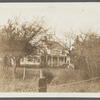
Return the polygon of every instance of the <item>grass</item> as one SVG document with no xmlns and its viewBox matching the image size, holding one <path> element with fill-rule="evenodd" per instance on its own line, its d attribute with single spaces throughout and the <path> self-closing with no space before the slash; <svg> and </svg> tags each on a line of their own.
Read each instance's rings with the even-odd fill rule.
<svg viewBox="0 0 100 100">
<path fill-rule="evenodd" d="M 50 78 L 51 79 L 50 82 L 47 87 L 48 87 L 47 90 L 49 92 L 99 92 L 100 90 L 100 85 L 99 87 L 100 81 L 100 79 L 93 80 L 88 82 L 84 82 L 75 84 L 67 84 L 70 83 L 82 80 L 82 78 L 80 76 L 78 71 L 71 69 L 65 69 L 61 68 L 57 69 L 51 69 L 49 68 L 45 70 L 47 78 Z M 37 87 L 38 89 L 38 83 L 39 73 L 39 69 L 31 69 L 27 68 L 26 71 L 26 77 L 24 81 L 23 78 L 23 68 L 17 68 L 16 74 L 16 78 L 14 79 L 12 75 L 12 71 L 10 67 L 9 69 L 7 78 L 4 78 L 4 73 L 6 73 L 1 70 L 3 69 L 0 69 L 1 73 L 0 74 L 0 92 L 38 92 Z M 47 72 L 49 72 L 49 76 L 48 74 Z"/>
<path fill-rule="evenodd" d="M 100 92 L 100 88 L 99 83 L 100 85 L 100 78 L 98 81 L 94 80 L 88 82 L 84 82 L 75 84 L 64 84 L 52 86 L 50 85 L 48 88 L 48 92 L 72 92 L 70 93 L 75 92 L 87 92 L 85 93 L 90 92 L 88 93 L 98 92 L 96 93 Z"/>
<path fill-rule="evenodd" d="M 37 69 L 31 71 L 31 69 L 26 69 L 26 77 L 24 81 L 23 78 L 23 69 L 19 68 L 18 68 L 16 72 L 16 78 L 14 79 L 11 73 L 12 73 L 12 71 L 10 68 L 8 72 L 9 72 L 7 76 L 7 78 L 4 78 L 0 77 L 1 78 L 0 81 L 0 92 L 36 92 L 37 90 L 37 86 L 38 88 L 37 84 L 37 80 L 39 77 L 39 73 Z"/>
</svg>

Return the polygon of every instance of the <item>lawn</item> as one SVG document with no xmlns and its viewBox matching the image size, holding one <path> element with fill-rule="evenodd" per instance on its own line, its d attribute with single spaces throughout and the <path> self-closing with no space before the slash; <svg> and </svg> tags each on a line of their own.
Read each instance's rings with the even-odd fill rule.
<svg viewBox="0 0 100 100">
<path fill-rule="evenodd" d="M 83 92 L 90 93 L 96 92 L 96 93 L 100 92 L 100 79 L 98 80 L 93 80 L 88 82 L 84 82 L 75 84 L 65 84 L 50 86 L 52 85 L 48 86 L 48 92 L 68 92 L 66 93 L 71 92 L 81 92 L 85 93 Z"/>
<path fill-rule="evenodd" d="M 47 82 L 49 79 L 49 82 L 47 86 L 47 92 L 99 92 L 100 90 L 100 88 L 99 83 L 100 85 L 100 80 L 99 78 L 97 79 L 92 80 L 88 82 L 86 81 L 85 83 L 85 81 L 80 83 L 74 84 L 70 84 L 68 83 L 72 83 L 83 80 L 80 77 L 79 73 L 77 71 L 68 69 L 61 68 L 58 69 L 54 68 L 56 69 L 48 68 L 44 70 L 43 69 L 43 73 L 45 71 L 46 72 Z M 24 81 L 23 78 L 23 68 L 17 68 L 16 74 L 16 78 L 14 79 L 12 75 L 12 71 L 11 68 L 9 68 L 8 75 L 5 79 L 4 76 L 4 72 L 1 72 L 0 75 L 0 92 L 38 92 L 38 82 L 39 76 L 40 72 L 39 74 L 39 69 L 32 69 L 27 68 L 26 71 L 26 76 Z"/>
</svg>

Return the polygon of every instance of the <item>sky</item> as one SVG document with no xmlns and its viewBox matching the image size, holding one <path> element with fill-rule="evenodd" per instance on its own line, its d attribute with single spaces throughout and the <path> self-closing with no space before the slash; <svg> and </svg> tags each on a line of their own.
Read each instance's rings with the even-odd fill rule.
<svg viewBox="0 0 100 100">
<path fill-rule="evenodd" d="M 52 31 L 55 31 L 56 35 L 60 38 L 62 38 L 64 33 L 70 32 L 72 29 L 75 34 L 79 34 L 79 30 L 87 31 L 87 30 L 91 28 L 92 29 L 97 31 L 100 32 L 100 3 L 93 3 L 95 2 L 87 3 L 62 3 L 58 2 L 60 3 L 0 3 L 0 25 L 2 25 L 6 23 L 8 19 L 15 19 L 13 18 L 18 17 L 22 22 L 25 21 L 31 21 L 35 19 L 37 17 L 43 17 L 44 15 L 45 20 L 47 25 L 51 27 Z"/>
</svg>

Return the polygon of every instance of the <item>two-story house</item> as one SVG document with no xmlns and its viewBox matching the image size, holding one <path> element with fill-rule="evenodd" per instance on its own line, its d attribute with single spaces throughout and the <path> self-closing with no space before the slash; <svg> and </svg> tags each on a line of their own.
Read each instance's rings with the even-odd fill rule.
<svg viewBox="0 0 100 100">
<path fill-rule="evenodd" d="M 61 66 L 65 64 L 66 64 L 66 65 L 70 63 L 70 58 L 68 54 L 68 51 L 67 51 L 65 46 L 62 44 L 56 41 L 46 41 L 47 44 L 46 44 L 42 42 L 42 45 L 44 45 L 45 51 L 46 52 L 40 53 L 44 50 L 42 49 L 38 49 L 37 51 L 37 55 L 33 55 L 33 57 L 24 57 L 21 62 L 21 64 L 26 64 L 24 63 L 32 65 L 37 65 L 44 64 L 44 63 L 48 66 L 52 67 L 57 66 Z"/>
<path fill-rule="evenodd" d="M 49 41 L 48 45 L 47 54 L 46 53 L 44 60 L 43 57 L 45 56 L 41 56 L 41 62 L 45 62 L 47 65 L 52 67 L 55 66 L 61 66 L 65 64 L 69 64 L 70 62 L 70 57 L 68 56 L 68 52 L 65 47 L 61 44 L 57 42 L 53 41 Z"/>
</svg>

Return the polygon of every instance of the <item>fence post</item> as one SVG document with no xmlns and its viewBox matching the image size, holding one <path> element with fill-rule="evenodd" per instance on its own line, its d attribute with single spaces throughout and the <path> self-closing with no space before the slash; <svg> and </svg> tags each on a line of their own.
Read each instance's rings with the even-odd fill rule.
<svg viewBox="0 0 100 100">
<path fill-rule="evenodd" d="M 26 68 L 24 66 L 23 75 L 23 81 L 25 78 Z"/>
<path fill-rule="evenodd" d="M 40 69 L 40 78 L 44 77 L 43 76 L 43 72 L 41 67 Z"/>
<path fill-rule="evenodd" d="M 41 67 L 40 69 L 40 78 L 38 80 L 38 92 L 47 92 L 47 81 L 45 77 L 43 77 L 43 71 Z"/>
</svg>

